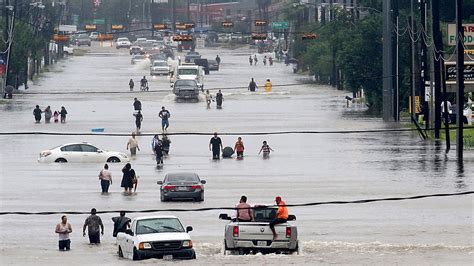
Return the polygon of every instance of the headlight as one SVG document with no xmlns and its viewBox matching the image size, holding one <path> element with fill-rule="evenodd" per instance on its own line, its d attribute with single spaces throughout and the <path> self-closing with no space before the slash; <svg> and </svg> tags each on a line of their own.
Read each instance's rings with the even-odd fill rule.
<svg viewBox="0 0 474 266">
<path fill-rule="evenodd" d="M 139 244 L 139 248 L 140 250 L 147 249 L 151 249 L 152 247 L 150 243 L 146 242 L 142 242 L 140 243 Z"/>
<path fill-rule="evenodd" d="M 182 242 L 184 243 L 183 244 L 182 246 L 184 247 L 191 248 L 193 245 L 191 240 L 186 240 Z"/>
</svg>

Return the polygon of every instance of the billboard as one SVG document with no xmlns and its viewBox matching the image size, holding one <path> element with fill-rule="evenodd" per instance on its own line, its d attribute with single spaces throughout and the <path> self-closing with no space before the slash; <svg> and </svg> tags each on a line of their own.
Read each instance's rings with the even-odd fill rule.
<svg viewBox="0 0 474 266">
<path fill-rule="evenodd" d="M 474 24 L 463 24 L 464 32 L 464 44 L 467 45 L 474 45 Z M 448 24 L 448 45 L 452 46 L 456 45 L 456 24 Z"/>
</svg>

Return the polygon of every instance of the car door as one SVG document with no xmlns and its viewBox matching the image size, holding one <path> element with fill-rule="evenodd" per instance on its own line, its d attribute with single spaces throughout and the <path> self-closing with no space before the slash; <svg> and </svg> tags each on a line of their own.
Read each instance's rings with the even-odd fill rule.
<svg viewBox="0 0 474 266">
<path fill-rule="evenodd" d="M 82 150 L 80 145 L 78 144 L 70 144 L 72 145 L 63 146 L 65 147 L 61 148 L 62 153 L 62 157 L 66 159 L 69 162 L 81 162 L 83 161 L 82 154 Z"/>
<path fill-rule="evenodd" d="M 123 254 L 128 258 L 131 259 L 133 259 L 134 240 L 135 239 L 136 239 L 135 233 L 136 235 L 136 221 L 134 221 L 133 223 L 132 221 L 131 229 L 133 233 L 133 236 L 126 234 L 125 238 L 124 249 L 126 250 L 126 254 L 128 255 Z"/>
<path fill-rule="evenodd" d="M 99 162 L 103 161 L 102 157 L 102 153 L 99 153 L 98 151 L 99 149 L 98 148 L 88 144 L 81 144 L 82 154 L 83 152 L 83 157 L 85 162 Z"/>
</svg>

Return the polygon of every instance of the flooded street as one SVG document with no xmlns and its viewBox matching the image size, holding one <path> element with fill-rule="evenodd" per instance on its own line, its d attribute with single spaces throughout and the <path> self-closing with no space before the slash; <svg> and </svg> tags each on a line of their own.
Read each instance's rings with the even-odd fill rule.
<svg viewBox="0 0 474 266">
<path fill-rule="evenodd" d="M 242 195 L 246 195 L 250 204 L 274 204 L 274 196 L 281 196 L 287 204 L 394 197 L 406 197 L 425 194 L 452 193 L 473 190 L 474 152 L 466 151 L 463 165 L 457 162 L 455 150 L 446 155 L 444 145 L 421 140 L 416 132 L 375 132 L 351 134 L 298 134 L 256 135 L 250 133 L 290 131 L 342 131 L 401 128 L 400 124 L 383 122 L 381 118 L 367 115 L 362 106 L 346 107 L 344 97 L 350 93 L 315 84 L 284 86 L 279 85 L 303 83 L 307 77 L 293 74 L 291 68 L 283 64 L 248 66 L 248 56 L 256 52 L 245 48 L 235 50 L 197 49 L 206 58 L 214 58 L 218 54 L 222 59 L 220 70 L 205 76 L 204 86 L 214 94 L 221 88 L 224 95 L 223 109 L 217 109 L 214 102 L 208 110 L 203 96 L 197 103 L 176 102 L 168 78 L 163 76 L 149 77 L 148 64 L 131 65 L 127 49 L 97 48 L 94 43 L 91 53 L 63 60 L 29 88 L 26 95 L 16 95 L 13 101 L 0 105 L 3 117 L 0 132 L 29 132 L 90 133 L 92 128 L 104 128 L 106 133 L 130 134 L 135 128 L 133 113 L 133 98 L 137 97 L 143 104 L 142 134 L 162 133 L 158 113 L 163 105 L 171 112 L 170 127 L 171 151 L 162 169 L 157 169 L 151 146 L 152 136 L 137 136 L 141 150 L 131 163 L 140 178 L 137 193 L 131 196 L 123 195 L 120 186 L 122 163 L 110 164 L 114 182 L 108 195 L 101 195 L 98 175 L 103 163 L 37 163 L 40 151 L 73 142 L 89 142 L 105 150 L 126 152 L 127 136 L 0 135 L 0 211 L 22 211 L 26 212 L 110 210 L 187 209 L 214 207 L 234 207 Z M 167 213 L 178 216 L 185 226 L 192 225 L 195 229 L 191 233 L 198 260 L 169 263 L 278 265 L 293 264 L 356 264 L 473 265 L 474 259 L 473 195 L 386 202 L 289 208 L 290 214 L 295 214 L 302 251 L 300 255 L 267 255 L 223 256 L 224 221 L 218 219 L 219 214 L 230 211 L 181 212 Z M 98 265 L 129 265 L 130 261 L 118 258 L 111 218 L 119 214 L 99 214 L 104 222 L 105 232 L 101 246 L 89 246 L 87 237 L 82 237 L 82 225 L 88 215 L 67 215 L 74 231 L 71 235 L 71 252 L 61 253 L 57 251 L 57 237 L 53 230 L 61 215 L 30 216 L 10 215 L 0 216 L 0 256 L 3 265 Z M 197 172 L 205 181 L 205 202 L 161 202 L 158 182 L 169 172 Z M 245 145 L 245 158 L 213 161 L 208 146 L 211 135 L 173 135 L 173 133 L 230 133 L 221 136 L 224 146 L 233 146 L 240 135 Z M 65 106 L 68 112 L 67 124 L 34 123 L 33 110 L 37 104 L 43 109 L 49 105 L 56 111 Z M 258 153 L 264 139 L 274 150 L 270 159 L 264 160 Z M 151 91 L 139 92 L 139 79 L 146 74 Z M 252 76 L 260 87 L 254 94 L 246 88 Z M 265 93 L 262 86 L 267 78 L 273 82 L 273 92 Z M 131 77 L 135 82 L 135 92 L 129 92 L 128 82 Z M 152 259 L 138 262 L 142 264 L 162 263 Z M 142 214 L 127 214 L 131 219 Z"/>
</svg>

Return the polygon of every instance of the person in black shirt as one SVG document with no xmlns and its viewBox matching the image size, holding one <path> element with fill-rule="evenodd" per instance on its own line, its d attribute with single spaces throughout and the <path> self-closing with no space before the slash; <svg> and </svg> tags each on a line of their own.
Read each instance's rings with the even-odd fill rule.
<svg viewBox="0 0 474 266">
<path fill-rule="evenodd" d="M 257 86 L 254 80 L 254 78 L 252 78 L 249 84 L 248 89 L 253 92 L 256 90 Z"/>
<path fill-rule="evenodd" d="M 140 82 L 141 88 L 139 88 L 143 91 L 146 91 L 144 90 L 148 91 L 148 82 L 145 75 L 144 77 L 143 75 L 143 77 Z"/>
<path fill-rule="evenodd" d="M 209 150 L 212 151 L 213 155 L 213 159 L 220 159 L 220 150 L 224 148 L 223 147 L 222 142 L 220 136 L 219 138 L 216 131 L 214 134 L 214 137 L 211 138 L 209 145 Z"/>
<path fill-rule="evenodd" d="M 220 89 L 216 95 L 216 101 L 217 107 L 218 109 L 222 108 L 223 96 L 222 92 L 221 91 Z"/>
<path fill-rule="evenodd" d="M 117 217 L 113 217 L 112 220 L 114 223 L 113 237 L 116 237 L 119 232 L 124 232 L 124 234 L 129 227 L 130 229 L 130 224 L 131 220 L 127 217 L 124 215 L 126 214 L 125 211 L 121 211 L 120 214 L 121 215 Z"/>
<path fill-rule="evenodd" d="M 215 59 L 218 65 L 220 65 L 221 60 L 218 54 Z"/>
<path fill-rule="evenodd" d="M 134 104 L 133 102 L 134 110 L 137 111 L 141 111 L 142 109 L 142 105 L 140 101 L 136 98 L 134 98 Z"/>
<path fill-rule="evenodd" d="M 134 82 L 133 79 L 130 79 L 129 83 L 130 91 L 133 91 L 134 86 Z"/>
<path fill-rule="evenodd" d="M 33 112 L 35 119 L 35 120 L 37 124 L 40 123 L 42 111 L 39 107 L 39 105 L 36 105 L 36 107 Z"/>
<path fill-rule="evenodd" d="M 163 148 L 162 143 L 163 142 L 159 141 L 155 144 L 154 150 L 156 157 L 157 166 L 158 165 L 162 165 L 163 163 Z"/>
<path fill-rule="evenodd" d="M 143 114 L 142 116 L 141 111 L 138 111 L 137 114 L 134 114 L 135 118 L 136 128 L 137 133 L 139 132 L 141 128 L 141 124 L 143 119 Z"/>
</svg>

